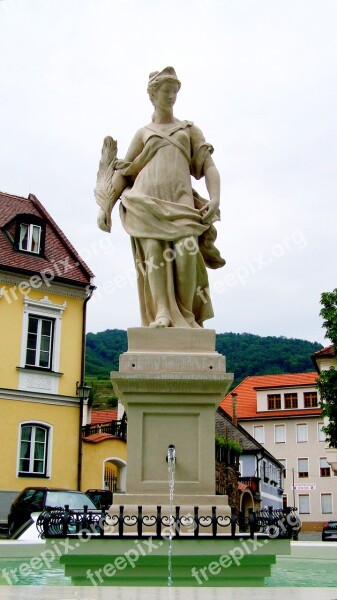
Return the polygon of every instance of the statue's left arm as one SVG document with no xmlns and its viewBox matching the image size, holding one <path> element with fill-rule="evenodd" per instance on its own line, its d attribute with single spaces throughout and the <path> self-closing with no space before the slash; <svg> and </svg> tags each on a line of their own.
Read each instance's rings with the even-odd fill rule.
<svg viewBox="0 0 337 600">
<path fill-rule="evenodd" d="M 190 122 L 190 134 L 192 155 L 191 158 L 191 173 L 197 180 L 204 176 L 207 190 L 209 195 L 209 202 L 203 208 L 199 209 L 203 223 L 211 223 L 219 210 L 220 198 L 220 176 L 212 158 L 213 146 L 206 142 L 203 134 L 200 129 Z"/>
<path fill-rule="evenodd" d="M 204 167 L 204 171 L 206 187 L 209 194 L 210 199 L 208 204 L 201 210 L 202 222 L 208 223 L 212 221 L 212 219 L 218 211 L 220 203 L 220 177 L 218 169 L 217 169 L 211 156 L 205 159 Z"/>
</svg>

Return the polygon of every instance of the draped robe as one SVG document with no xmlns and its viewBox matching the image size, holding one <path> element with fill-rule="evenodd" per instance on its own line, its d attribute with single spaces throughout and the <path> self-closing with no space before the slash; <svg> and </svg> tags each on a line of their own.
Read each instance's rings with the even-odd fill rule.
<svg viewBox="0 0 337 600">
<path fill-rule="evenodd" d="M 214 316 L 208 288 L 208 279 L 206 267 L 217 268 L 225 264 L 214 244 L 216 237 L 216 230 L 213 224 L 204 224 L 198 210 L 208 202 L 203 199 L 192 189 L 191 174 L 198 180 L 205 175 L 203 169 L 206 158 L 214 151 L 211 145 L 207 144 L 201 131 L 191 121 L 182 121 L 165 132 L 158 131 L 150 125 L 141 130 L 145 142 L 141 153 L 130 163 L 121 160 L 116 161 L 116 167 L 131 183 L 121 194 L 120 215 L 123 227 L 131 237 L 133 254 L 137 271 L 137 279 L 142 325 L 147 326 L 157 318 L 156 309 L 156 299 L 164 294 L 169 313 L 170 325 L 176 327 L 189 327 L 194 320 L 200 327 L 205 320 Z M 191 268 L 187 267 L 185 285 L 194 287 L 193 302 L 187 307 L 181 300 L 179 288 L 182 283 L 178 281 L 174 256 L 178 249 L 190 257 Z M 151 270 L 161 269 L 164 285 L 154 289 L 150 282 Z M 144 241 L 150 239 L 158 242 L 151 245 L 153 255 L 150 260 L 146 253 Z"/>
</svg>

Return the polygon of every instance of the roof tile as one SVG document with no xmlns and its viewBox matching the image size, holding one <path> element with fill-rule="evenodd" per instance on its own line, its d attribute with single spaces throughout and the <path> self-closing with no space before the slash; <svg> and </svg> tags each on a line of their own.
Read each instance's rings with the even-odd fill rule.
<svg viewBox="0 0 337 600">
<path fill-rule="evenodd" d="M 29 274 L 41 273 L 46 270 L 53 275 L 55 281 L 60 280 L 78 284 L 86 285 L 90 284 L 93 273 L 76 251 L 70 242 L 37 198 L 31 194 L 26 198 L 0 192 L 0 268 L 17 271 L 25 272 Z M 42 218 L 46 224 L 45 257 L 16 251 L 2 229 L 19 214 L 30 214 Z"/>
<path fill-rule="evenodd" d="M 117 408 L 113 408 L 115 409 L 104 410 L 92 411 L 91 418 L 91 424 L 93 425 L 100 424 L 109 423 L 112 421 L 116 421 L 118 416 L 118 413 Z"/>
<path fill-rule="evenodd" d="M 316 384 L 318 376 L 316 372 L 309 372 L 305 373 L 285 374 L 252 376 L 246 378 L 228 394 L 225 397 L 219 405 L 232 416 L 232 400 L 231 393 L 237 393 L 237 417 L 240 419 L 249 418 L 290 416 L 309 415 L 319 415 L 323 411 L 319 408 L 312 408 L 293 410 L 288 409 L 279 411 L 257 412 L 257 390 L 266 389 L 272 389 L 303 386 L 311 386 Z"/>
</svg>

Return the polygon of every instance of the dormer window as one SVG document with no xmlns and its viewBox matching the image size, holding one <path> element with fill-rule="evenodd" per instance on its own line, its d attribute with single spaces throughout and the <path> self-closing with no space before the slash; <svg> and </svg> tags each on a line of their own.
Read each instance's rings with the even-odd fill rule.
<svg viewBox="0 0 337 600">
<path fill-rule="evenodd" d="M 46 223 L 42 218 L 36 215 L 26 213 L 24 214 L 19 214 L 10 222 L 4 226 L 3 230 L 15 250 L 19 252 L 32 254 L 36 256 L 44 257 L 44 252 L 46 232 Z"/>
<path fill-rule="evenodd" d="M 40 254 L 41 242 L 41 226 L 34 224 L 22 223 L 20 224 L 19 245 L 19 250 Z"/>
</svg>

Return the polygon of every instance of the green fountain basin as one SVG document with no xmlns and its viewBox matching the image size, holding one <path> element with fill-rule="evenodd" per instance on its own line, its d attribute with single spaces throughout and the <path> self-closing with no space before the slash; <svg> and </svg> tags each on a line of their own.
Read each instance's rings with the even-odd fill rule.
<svg viewBox="0 0 337 600">
<path fill-rule="evenodd" d="M 265 578 L 271 575 L 271 567 L 276 561 L 276 555 L 290 555 L 290 541 L 265 538 L 209 539 L 200 537 L 198 540 L 178 538 L 172 540 L 172 587 L 254 587 L 263 586 Z M 68 553 L 60 557 L 60 563 L 64 566 L 65 576 L 70 577 L 74 585 L 85 586 L 168 586 L 168 563 L 169 541 L 161 539 L 99 539 L 91 538 L 84 543 L 76 542 L 76 546 Z"/>
</svg>

